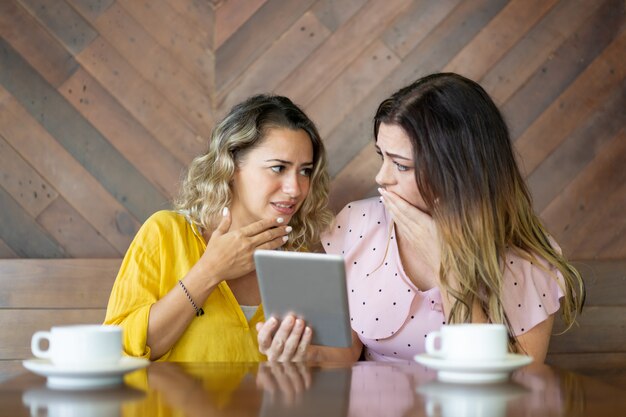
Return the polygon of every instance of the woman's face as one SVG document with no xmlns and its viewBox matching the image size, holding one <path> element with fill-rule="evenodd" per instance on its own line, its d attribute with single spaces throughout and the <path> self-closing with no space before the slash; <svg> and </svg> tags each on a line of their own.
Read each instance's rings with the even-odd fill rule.
<svg viewBox="0 0 626 417">
<path fill-rule="evenodd" d="M 382 187 L 395 193 L 414 206 L 423 211 L 428 211 L 417 186 L 415 178 L 415 169 L 412 146 L 409 138 L 403 129 L 396 125 L 381 123 L 379 129 L 375 144 L 377 153 L 381 156 L 382 161 L 382 165 L 375 178 L 376 182 Z"/>
<path fill-rule="evenodd" d="M 310 177 L 313 167 L 313 146 L 309 136 L 303 129 L 295 130 L 284 128 L 271 128 L 257 146 L 247 152 L 236 168 L 233 180 L 233 199 L 231 207 L 233 222 L 233 227 L 238 228 L 261 219 L 283 217 L 286 224 L 300 207 L 308 194 L 310 185 Z"/>
</svg>

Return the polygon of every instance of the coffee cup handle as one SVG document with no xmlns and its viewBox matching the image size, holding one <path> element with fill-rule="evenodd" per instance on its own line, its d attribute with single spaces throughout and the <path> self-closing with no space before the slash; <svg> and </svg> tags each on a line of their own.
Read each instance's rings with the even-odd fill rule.
<svg viewBox="0 0 626 417">
<path fill-rule="evenodd" d="M 37 331 L 33 336 L 31 340 L 31 351 L 36 357 L 45 359 L 49 359 L 51 355 L 50 350 L 50 346 L 47 351 L 40 348 L 40 343 L 42 339 L 47 339 L 50 344 L 51 342 L 51 333 L 47 331 Z"/>
<path fill-rule="evenodd" d="M 441 356 L 443 352 L 441 346 L 438 350 L 435 346 L 435 343 L 437 339 L 441 340 L 441 331 L 434 331 L 429 333 L 428 332 L 425 342 L 425 349 L 428 354 L 436 356 Z"/>
</svg>

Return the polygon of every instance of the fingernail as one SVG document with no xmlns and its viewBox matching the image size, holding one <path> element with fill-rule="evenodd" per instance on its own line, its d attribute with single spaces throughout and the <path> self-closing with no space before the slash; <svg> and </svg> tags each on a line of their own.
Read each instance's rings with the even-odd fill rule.
<svg viewBox="0 0 626 417">
<path fill-rule="evenodd" d="M 288 240 L 288 236 L 283 236 L 282 240 L 285 242 L 289 241 Z"/>
<path fill-rule="evenodd" d="M 305 333 L 308 334 L 312 332 L 312 329 L 311 328 L 307 326 L 305 329 Z"/>
<path fill-rule="evenodd" d="M 222 216 L 225 217 L 228 215 L 229 211 L 228 207 L 224 207 L 222 211 Z"/>
<path fill-rule="evenodd" d="M 381 195 L 384 191 L 384 189 L 379 187 L 380 188 L 377 188 L 378 191 Z"/>
<path fill-rule="evenodd" d="M 268 321 L 269 323 L 273 325 L 274 324 L 276 323 L 277 319 L 275 317 L 271 317 Z"/>
<path fill-rule="evenodd" d="M 284 222 L 284 219 L 282 217 L 278 217 L 280 218 L 277 218 L 277 223 L 279 223 L 279 224 Z"/>
<path fill-rule="evenodd" d="M 286 233 L 288 233 L 292 231 L 294 229 L 290 226 L 287 226 L 285 229 Z"/>
</svg>

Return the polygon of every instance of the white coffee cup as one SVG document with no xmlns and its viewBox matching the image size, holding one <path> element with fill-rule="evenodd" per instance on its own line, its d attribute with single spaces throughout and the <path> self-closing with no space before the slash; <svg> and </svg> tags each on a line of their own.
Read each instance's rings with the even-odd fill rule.
<svg viewBox="0 0 626 417">
<path fill-rule="evenodd" d="M 435 331 L 428 334 L 425 341 L 426 353 L 453 361 L 496 361 L 504 359 L 508 350 L 508 339 L 506 327 L 501 324 L 454 324 L 450 325 L 443 325 L 439 331 Z M 437 340 L 440 346 L 436 347 Z"/>
<path fill-rule="evenodd" d="M 69 326 L 60 326 L 52 327 L 50 331 L 39 331 L 34 334 L 31 340 L 31 350 L 36 357 L 49 360 L 55 365 L 60 367 L 77 368 L 88 366 L 106 366 L 118 363 L 122 355 L 122 328 L 117 326 L 101 325 L 73 325 Z M 47 350 L 42 350 L 40 346 L 42 340 L 48 340 L 49 346 Z"/>
</svg>

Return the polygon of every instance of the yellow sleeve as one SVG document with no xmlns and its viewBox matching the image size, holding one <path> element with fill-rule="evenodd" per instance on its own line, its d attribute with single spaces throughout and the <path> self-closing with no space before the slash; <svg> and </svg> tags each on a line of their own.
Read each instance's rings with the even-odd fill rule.
<svg viewBox="0 0 626 417">
<path fill-rule="evenodd" d="M 123 328 L 123 347 L 126 354 L 132 356 L 149 358 L 150 354 L 149 348 L 146 344 L 149 314 L 151 306 L 159 299 L 161 276 L 159 243 L 161 238 L 158 228 L 151 227 L 149 219 L 142 227 L 131 244 L 125 256 L 113 286 L 108 305 L 104 324 L 118 325 Z"/>
</svg>

